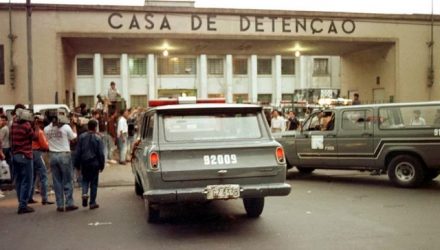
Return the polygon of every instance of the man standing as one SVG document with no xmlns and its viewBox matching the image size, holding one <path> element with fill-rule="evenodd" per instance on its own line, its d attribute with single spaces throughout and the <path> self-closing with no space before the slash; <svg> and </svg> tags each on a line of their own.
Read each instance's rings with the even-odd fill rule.
<svg viewBox="0 0 440 250">
<path fill-rule="evenodd" d="M 12 157 L 15 170 L 15 179 L 17 196 L 19 203 L 18 214 L 21 214 L 34 212 L 34 209 L 28 206 L 28 202 L 30 198 L 33 175 L 33 165 L 32 144 L 32 140 L 36 138 L 36 134 L 34 131 L 30 122 L 24 119 L 23 113 L 25 113 L 24 106 L 20 104 L 17 104 L 14 109 L 14 113 L 17 116 L 11 127 L 11 135 Z"/>
<path fill-rule="evenodd" d="M 290 111 L 288 115 L 288 130 L 297 130 L 298 126 L 299 126 L 299 122 L 297 118 L 296 119 L 296 114 L 292 111 Z"/>
<path fill-rule="evenodd" d="M 79 137 L 76 155 L 74 161 L 74 166 L 81 171 L 82 177 L 82 206 L 87 208 L 88 202 L 88 191 L 90 187 L 90 209 L 95 209 L 100 207 L 96 202 L 99 172 L 103 170 L 105 165 L 104 146 L 100 136 L 97 135 L 96 130 L 98 123 L 94 120 L 90 120 L 88 123 L 88 132 L 84 133 Z"/>
<path fill-rule="evenodd" d="M 273 110 L 272 113 L 271 125 L 271 129 L 272 133 L 285 131 L 286 125 L 286 123 L 284 117 L 280 116 L 278 111 L 277 110 Z"/>
<path fill-rule="evenodd" d="M 119 163 L 125 165 L 126 163 L 127 144 L 128 128 L 127 119 L 128 115 L 129 115 L 127 110 L 122 110 L 120 114 L 122 114 L 121 115 L 118 121 L 117 130 L 117 135 L 118 145 L 120 153 L 119 156 Z"/>
<path fill-rule="evenodd" d="M 52 172 L 54 188 L 56 199 L 57 211 L 61 212 L 68 211 L 72 211 L 78 209 L 78 207 L 74 205 L 73 194 L 73 181 L 72 179 L 73 171 L 69 141 L 75 139 L 77 135 L 75 126 L 73 126 L 73 130 L 68 124 L 70 120 L 64 115 L 58 115 L 58 117 L 52 119 L 51 123 L 45 127 L 44 131 L 49 143 L 50 159 L 50 164 Z"/>
<path fill-rule="evenodd" d="M 40 192 L 42 199 L 42 205 L 50 205 L 55 203 L 48 200 L 48 188 L 47 173 L 47 169 L 45 163 L 43 159 L 43 154 L 49 150 L 49 148 L 47 140 L 42 129 L 43 127 L 43 122 L 44 118 L 40 115 L 35 117 L 35 130 L 37 134 L 37 139 L 32 142 L 33 157 L 34 173 L 32 189 L 30 197 L 29 203 L 37 203 L 33 198 L 35 187 L 36 176 L 39 175 L 40 183 Z"/>
<path fill-rule="evenodd" d="M 354 98 L 352 102 L 352 105 L 360 105 L 361 103 L 360 98 L 359 100 L 359 95 L 360 94 L 356 93 L 354 94 Z"/>
<path fill-rule="evenodd" d="M 0 115 L 0 141 L 2 141 L 1 145 L 3 150 L 2 151 L 6 161 L 10 167 L 11 173 L 11 179 L 12 177 L 12 165 L 11 158 L 9 132 L 8 122 L 8 118 L 7 116 L 3 114 L 4 115 Z"/>
</svg>

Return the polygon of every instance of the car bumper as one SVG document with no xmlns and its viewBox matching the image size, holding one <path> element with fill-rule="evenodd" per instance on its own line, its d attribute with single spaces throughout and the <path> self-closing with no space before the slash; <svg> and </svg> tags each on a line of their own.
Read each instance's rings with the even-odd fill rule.
<svg viewBox="0 0 440 250">
<path fill-rule="evenodd" d="M 156 203 L 165 203 L 184 202 L 188 202 L 207 201 L 206 193 L 204 187 L 199 187 L 197 188 L 171 189 L 153 190 L 148 191 L 143 194 L 144 199 L 148 200 L 149 202 Z M 289 194 L 291 190 L 291 186 L 286 183 L 277 183 L 275 184 L 245 185 L 240 186 L 240 198 L 252 198 L 270 196 L 285 196 Z"/>
</svg>

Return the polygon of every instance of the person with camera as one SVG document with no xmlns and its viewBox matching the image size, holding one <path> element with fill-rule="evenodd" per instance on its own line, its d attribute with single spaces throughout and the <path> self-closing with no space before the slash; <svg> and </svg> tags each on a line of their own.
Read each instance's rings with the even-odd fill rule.
<svg viewBox="0 0 440 250">
<path fill-rule="evenodd" d="M 15 169 L 15 179 L 17 196 L 19 204 L 17 213 L 22 214 L 34 212 L 34 209 L 28 206 L 28 202 L 31 196 L 31 192 L 33 181 L 33 164 L 32 141 L 37 139 L 38 127 L 35 132 L 31 123 L 33 120 L 32 112 L 25 110 L 25 106 L 21 104 L 17 104 L 14 109 L 15 118 L 13 121 L 11 128 L 11 145 L 13 165 Z"/>
<path fill-rule="evenodd" d="M 42 205 L 50 205 L 55 203 L 48 200 L 48 192 L 47 169 L 45 163 L 43 159 L 43 154 L 49 150 L 49 146 L 43 130 L 43 123 L 44 117 L 40 115 L 36 115 L 34 124 L 35 128 L 38 138 L 32 142 L 33 158 L 33 162 L 34 172 L 32 189 L 30 198 L 28 203 L 35 203 L 37 202 L 33 199 L 33 195 L 35 190 L 35 186 L 36 176 L 39 175 L 40 185 L 40 192 L 42 199 Z"/>
<path fill-rule="evenodd" d="M 69 125 L 70 121 L 67 116 L 67 115 L 61 112 L 57 112 L 56 116 L 51 118 L 51 123 L 43 129 L 48 140 L 50 160 L 50 165 L 52 172 L 54 189 L 55 193 L 57 209 L 58 212 L 71 211 L 78 209 L 78 207 L 74 205 L 73 194 L 73 168 L 69 141 L 74 140 L 77 136 L 76 131 L 76 127 Z"/>
</svg>

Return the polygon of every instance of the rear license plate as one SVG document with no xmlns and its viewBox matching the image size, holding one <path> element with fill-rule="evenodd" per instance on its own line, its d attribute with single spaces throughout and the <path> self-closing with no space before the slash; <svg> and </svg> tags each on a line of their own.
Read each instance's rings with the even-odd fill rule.
<svg viewBox="0 0 440 250">
<path fill-rule="evenodd" d="M 240 197 L 240 189 L 239 185 L 231 184 L 229 185 L 209 185 L 206 187 L 207 197 L 208 200 L 221 199 L 236 199 Z"/>
</svg>

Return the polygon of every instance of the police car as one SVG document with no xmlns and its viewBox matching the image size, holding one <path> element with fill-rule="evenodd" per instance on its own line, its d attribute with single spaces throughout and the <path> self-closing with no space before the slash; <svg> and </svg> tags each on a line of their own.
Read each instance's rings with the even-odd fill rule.
<svg viewBox="0 0 440 250">
<path fill-rule="evenodd" d="M 261 106 L 245 104 L 225 104 L 223 99 L 208 99 L 203 101 L 192 98 L 180 98 L 176 100 L 154 100 L 149 102 L 150 109 L 143 114 L 140 120 L 140 137 L 133 150 L 132 169 L 135 180 L 135 192 L 144 198 L 148 222 L 157 222 L 160 217 L 160 210 L 162 205 L 172 203 L 199 202 L 214 200 L 242 199 L 248 217 L 259 217 L 263 210 L 265 196 L 287 196 L 292 188 L 285 182 L 286 164 L 283 147 L 271 137 L 268 125 L 263 114 Z"/>
</svg>

